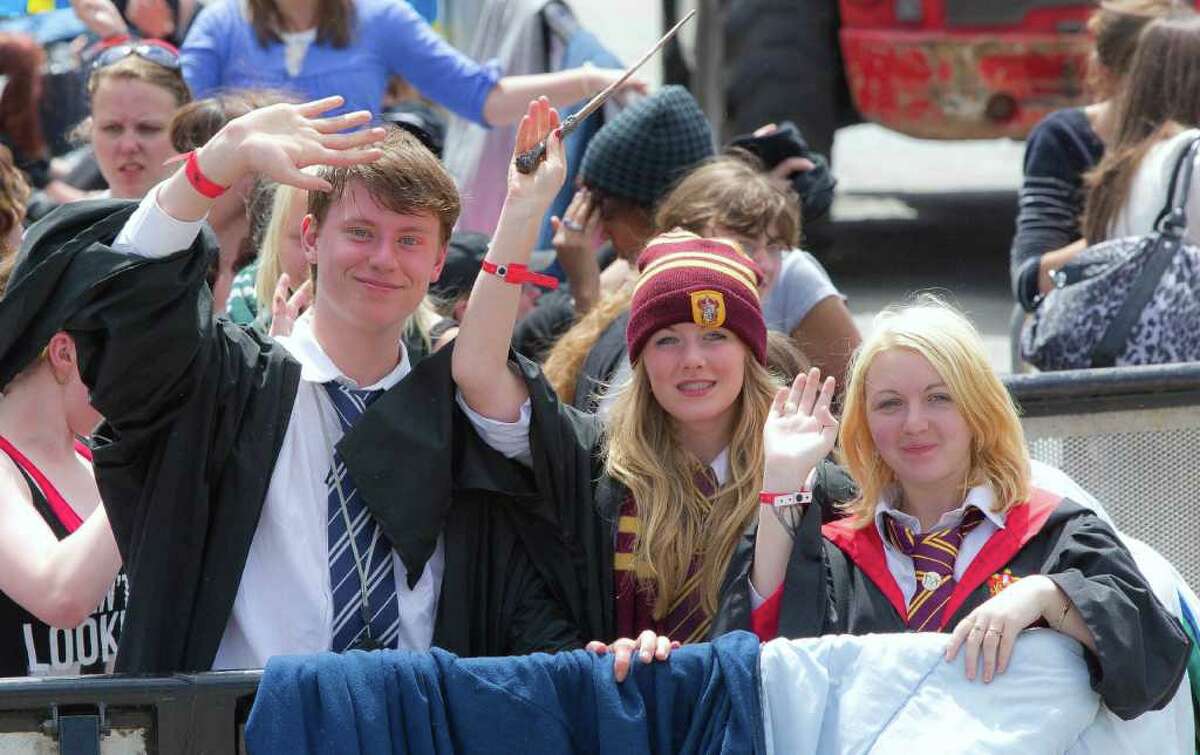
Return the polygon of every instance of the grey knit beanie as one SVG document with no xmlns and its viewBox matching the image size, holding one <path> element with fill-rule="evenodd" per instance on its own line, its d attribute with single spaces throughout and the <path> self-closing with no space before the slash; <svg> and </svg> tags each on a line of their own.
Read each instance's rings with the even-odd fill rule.
<svg viewBox="0 0 1200 755">
<path fill-rule="evenodd" d="M 677 179 L 701 161 L 715 154 L 711 128 L 704 114 L 691 94 L 683 86 L 667 86 L 636 102 L 602 127 L 590 141 L 580 167 L 581 180 L 587 186 L 647 207 L 655 205 Z"/>
</svg>

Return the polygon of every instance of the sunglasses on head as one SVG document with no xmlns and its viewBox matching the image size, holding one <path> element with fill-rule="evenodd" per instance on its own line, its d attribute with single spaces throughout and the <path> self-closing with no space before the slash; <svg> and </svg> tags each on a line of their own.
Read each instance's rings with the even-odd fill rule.
<svg viewBox="0 0 1200 755">
<path fill-rule="evenodd" d="M 178 50 L 169 44 L 155 40 L 134 43 L 121 43 L 104 48 L 95 57 L 92 64 L 93 69 L 103 68 L 111 65 L 132 55 L 136 55 L 146 60 L 172 70 L 178 70 L 181 65 Z"/>
</svg>

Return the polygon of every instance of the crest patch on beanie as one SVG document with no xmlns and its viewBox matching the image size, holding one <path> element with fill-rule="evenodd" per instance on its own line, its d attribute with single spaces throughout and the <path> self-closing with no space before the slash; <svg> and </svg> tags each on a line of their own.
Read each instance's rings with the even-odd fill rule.
<svg viewBox="0 0 1200 755">
<path fill-rule="evenodd" d="M 726 310 L 724 296 L 721 292 L 713 290 L 700 290 L 690 293 L 693 322 L 701 327 L 712 329 L 720 327 L 724 324 L 726 317 Z"/>
<path fill-rule="evenodd" d="M 657 330 L 681 323 L 693 323 L 706 331 L 723 327 L 736 336 L 753 354 L 760 364 L 765 364 L 766 328 L 757 286 L 762 280 L 761 270 L 734 242 L 718 238 L 706 239 L 679 228 L 651 239 L 638 259 L 640 276 L 634 287 L 626 333 L 627 350 L 631 363 L 636 363 L 646 343 Z"/>
</svg>

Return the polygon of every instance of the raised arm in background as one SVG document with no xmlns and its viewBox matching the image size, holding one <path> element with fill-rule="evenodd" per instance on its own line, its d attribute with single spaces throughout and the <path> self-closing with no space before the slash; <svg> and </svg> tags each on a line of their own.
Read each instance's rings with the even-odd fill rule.
<svg viewBox="0 0 1200 755">
<path fill-rule="evenodd" d="M 619 79 L 624 72 L 619 69 L 584 67 L 555 72 L 504 77 L 500 79 L 486 97 L 483 113 L 486 122 L 494 126 L 510 124 L 523 117 L 529 102 L 542 95 L 552 107 L 564 107 L 581 100 L 589 99 Z M 647 84 L 634 76 L 622 85 L 621 91 L 631 90 L 644 95 L 647 90 Z"/>
</svg>

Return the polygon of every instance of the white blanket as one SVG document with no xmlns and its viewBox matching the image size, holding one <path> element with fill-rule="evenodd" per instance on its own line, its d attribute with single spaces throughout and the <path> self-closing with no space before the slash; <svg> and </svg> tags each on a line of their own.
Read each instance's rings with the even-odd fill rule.
<svg viewBox="0 0 1200 755">
<path fill-rule="evenodd" d="M 1192 753 L 1194 746 L 1194 721 L 1189 677 L 1186 673 L 1172 701 L 1163 710 L 1147 713 L 1132 721 L 1122 721 L 1103 705 L 1094 725 L 1088 729 L 1074 751 L 1082 754 L 1116 752 L 1134 755 L 1165 755 L 1169 753 Z M 1200 602 L 1174 566 L 1152 547 L 1134 537 L 1118 532 L 1120 537 L 1133 556 L 1140 570 L 1158 599 L 1169 612 L 1177 618 L 1182 616 L 1181 603 L 1186 602 L 1193 615 L 1200 615 Z M 1062 495 L 1090 509 L 1115 529 L 1116 525 L 1098 500 L 1062 471 L 1034 460 L 1031 469 L 1035 485 Z"/>
<path fill-rule="evenodd" d="M 1081 644 L 1052 630 L 1030 630 L 1019 637 L 1008 669 L 988 684 L 966 681 L 962 654 L 951 664 L 942 659 L 950 635 L 934 633 L 825 637 L 803 640 L 776 640 L 764 645 L 760 661 L 763 715 L 768 752 L 804 755 L 855 753 L 921 755 L 928 753 L 1069 753 L 1073 755 L 1167 755 L 1192 752 L 1194 726 L 1187 676 L 1167 707 L 1124 722 L 1104 707 L 1091 687 Z M 1168 563 L 1142 543 L 1129 543 L 1149 581 L 1161 593 L 1169 611 L 1177 612 L 1180 598 Z M 1182 599 L 1195 600 L 1190 592 Z"/>
<path fill-rule="evenodd" d="M 1081 755 L 1112 753 L 1135 755 L 1166 755 L 1170 753 L 1192 753 L 1194 746 L 1194 720 L 1189 679 L 1186 673 L 1172 700 L 1162 710 L 1149 712 L 1131 721 L 1123 721 L 1103 705 L 1093 725 L 1086 730 L 1072 752 Z M 1123 541 L 1133 555 L 1141 571 L 1157 597 L 1171 614 L 1180 618 L 1182 601 L 1187 601 L 1194 616 L 1200 611 L 1200 604 L 1177 570 L 1162 556 L 1148 545 L 1132 537 L 1121 535 Z"/>
<path fill-rule="evenodd" d="M 1066 753 L 1095 719 L 1101 703 L 1091 688 L 1081 646 L 1066 636 L 1045 629 L 1027 632 L 1017 642 L 1009 669 L 988 684 L 966 681 L 962 656 L 949 664 L 942 659 L 949 635 L 932 633 L 826 637 L 804 640 L 776 640 L 764 645 L 760 662 L 765 732 L 768 752 L 800 755 L 844 753 L 900 753 L 918 755 L 929 753 Z"/>
</svg>

